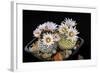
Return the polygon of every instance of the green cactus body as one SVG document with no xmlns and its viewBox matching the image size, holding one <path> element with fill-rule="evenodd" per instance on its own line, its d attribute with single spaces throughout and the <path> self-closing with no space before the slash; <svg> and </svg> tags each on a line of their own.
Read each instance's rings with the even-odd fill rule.
<svg viewBox="0 0 100 73">
<path fill-rule="evenodd" d="M 77 41 L 71 41 L 73 40 L 69 39 L 62 38 L 58 43 L 60 49 L 71 49 L 75 46 L 76 42 Z"/>
</svg>

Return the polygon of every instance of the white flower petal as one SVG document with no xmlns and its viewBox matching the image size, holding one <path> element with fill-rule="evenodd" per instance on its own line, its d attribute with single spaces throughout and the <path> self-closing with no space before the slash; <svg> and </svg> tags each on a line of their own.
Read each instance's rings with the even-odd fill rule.
<svg viewBox="0 0 100 73">
<path fill-rule="evenodd" d="M 52 22 L 48 22 L 50 21 L 46 22 L 45 23 L 41 25 L 41 29 L 42 28 L 45 30 L 47 30 L 52 31 L 57 29 L 57 24 L 56 24 Z M 44 27 L 42 27 L 42 26 L 43 26 Z"/>
<path fill-rule="evenodd" d="M 58 29 L 61 34 L 67 33 L 69 28 L 68 27 L 67 25 L 62 23 L 59 27 L 59 29 Z"/>
<path fill-rule="evenodd" d="M 76 21 L 71 20 L 73 19 L 65 18 L 64 23 L 70 27 L 71 26 L 75 26 L 76 25 Z"/>
<path fill-rule="evenodd" d="M 43 35 L 43 37 L 42 42 L 43 40 L 44 45 L 50 46 L 50 45 L 54 44 L 53 35 L 51 34 L 47 34 L 49 33 Z"/>
<path fill-rule="evenodd" d="M 40 37 L 41 31 L 39 29 L 35 29 L 37 30 L 33 31 L 34 36 L 36 37 Z"/>
<path fill-rule="evenodd" d="M 78 36 L 76 35 L 80 33 L 75 29 L 77 28 L 70 27 L 68 34 L 67 33 L 68 38 L 66 39 L 71 39 L 73 41 L 77 41 L 78 37 Z"/>
</svg>

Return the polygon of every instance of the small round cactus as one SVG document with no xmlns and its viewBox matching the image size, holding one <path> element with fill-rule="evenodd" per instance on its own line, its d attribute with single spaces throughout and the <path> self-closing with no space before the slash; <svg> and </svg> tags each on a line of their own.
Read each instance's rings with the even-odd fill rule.
<svg viewBox="0 0 100 73">
<path fill-rule="evenodd" d="M 66 39 L 62 38 L 58 43 L 60 49 L 71 49 L 75 46 L 76 42 L 77 41 L 73 41 L 70 39 Z"/>
<path fill-rule="evenodd" d="M 38 47 L 41 52 L 44 53 L 51 53 L 51 54 L 55 53 L 57 48 L 57 44 L 55 43 L 49 46 L 45 45 L 44 45 L 42 41 L 39 41 Z"/>
</svg>

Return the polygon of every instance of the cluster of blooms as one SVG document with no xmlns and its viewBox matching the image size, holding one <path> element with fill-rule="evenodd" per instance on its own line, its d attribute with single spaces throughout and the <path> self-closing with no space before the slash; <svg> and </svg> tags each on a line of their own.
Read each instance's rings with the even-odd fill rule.
<svg viewBox="0 0 100 73">
<path fill-rule="evenodd" d="M 60 25 L 55 24 L 57 23 L 49 22 L 49 21 L 39 25 L 33 32 L 33 34 L 37 39 L 38 37 L 38 41 L 37 44 L 35 44 L 36 47 L 33 46 L 33 50 L 35 48 L 37 51 L 38 49 L 37 53 L 40 52 L 42 52 L 36 55 L 40 56 L 41 53 L 42 58 L 49 58 L 53 57 L 54 60 L 62 60 L 64 58 L 68 58 L 69 56 L 72 52 L 72 50 L 70 50 L 74 48 L 77 41 L 79 32 L 78 31 L 76 28 L 76 24 L 77 25 L 75 21 L 71 19 L 67 18 L 65 18 L 64 21 L 62 21 Z"/>
<path fill-rule="evenodd" d="M 76 35 L 79 34 L 79 33 L 76 28 L 76 22 L 71 19 L 67 18 L 65 18 L 65 20 L 61 22 L 61 25 L 57 25 L 56 23 L 50 22 L 46 22 L 40 25 L 36 28 L 37 29 L 33 31 L 34 36 L 38 38 L 40 38 L 41 34 L 43 34 L 43 39 L 42 37 L 43 44 L 47 45 L 48 46 L 52 45 L 52 43 L 53 45 L 55 41 L 56 42 L 60 40 L 61 36 L 62 35 L 66 37 L 66 39 L 69 39 L 73 41 L 77 41 L 78 36 Z M 45 31 L 46 31 L 48 32 L 45 33 L 41 33 Z M 50 32 L 52 33 L 49 33 Z"/>
<path fill-rule="evenodd" d="M 71 39 L 73 41 L 77 41 L 78 36 L 76 35 L 80 33 L 78 32 L 75 25 L 77 25 L 76 22 L 71 19 L 65 18 L 65 20 L 61 22 L 61 24 L 58 29 L 60 33 L 66 35 L 67 37 L 67 39 Z"/>
<path fill-rule="evenodd" d="M 44 44 L 48 46 L 48 47 L 53 44 L 55 43 L 53 42 L 56 42 L 60 40 L 60 38 L 58 34 L 54 33 L 55 31 L 56 29 L 57 31 L 57 24 L 56 24 L 52 22 L 46 22 L 43 24 L 38 26 L 38 28 L 34 31 L 33 32 L 33 33 L 35 37 L 40 38 L 42 33 L 43 37 L 42 39 L 43 43 Z"/>
</svg>

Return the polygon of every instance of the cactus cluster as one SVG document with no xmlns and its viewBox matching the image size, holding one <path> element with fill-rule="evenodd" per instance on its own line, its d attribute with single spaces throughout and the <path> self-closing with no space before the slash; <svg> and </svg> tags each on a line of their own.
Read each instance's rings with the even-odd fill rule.
<svg viewBox="0 0 100 73">
<path fill-rule="evenodd" d="M 42 53 L 41 56 L 43 58 L 49 59 L 48 58 L 52 60 L 57 60 L 58 57 L 59 59 L 60 60 L 66 58 L 70 55 L 67 54 L 72 51 L 70 50 L 73 49 L 75 46 L 78 38 L 77 34 L 79 34 L 79 33 L 76 28 L 76 24 L 77 26 L 76 22 L 71 19 L 67 18 L 65 18 L 65 20 L 60 23 L 62 24 L 58 25 L 56 23 L 50 22 L 46 22 L 40 25 L 36 28 L 37 29 L 33 31 L 33 35 L 37 38 L 38 38 L 38 43 L 36 44 L 38 47 L 37 49 L 39 50 L 37 51 Z M 60 53 L 65 53 L 65 55 L 64 55 Z M 34 46 L 33 47 L 34 49 Z"/>
</svg>

